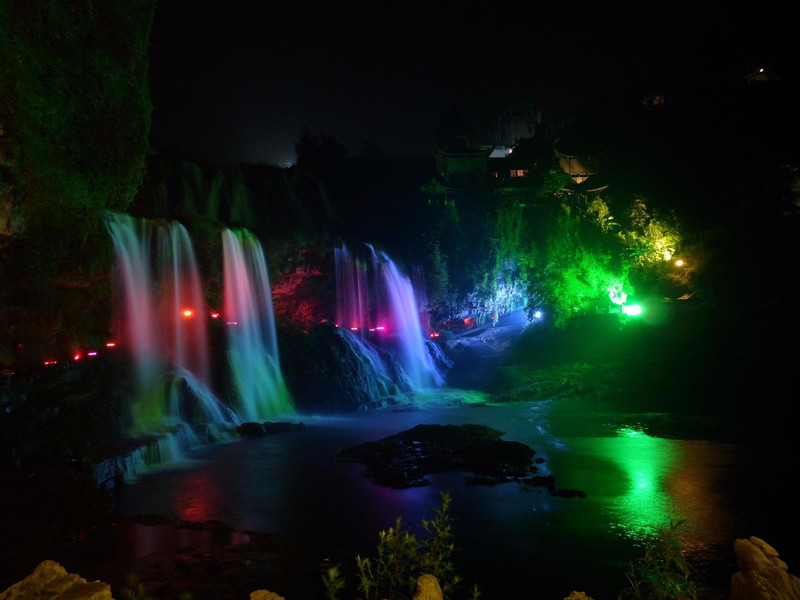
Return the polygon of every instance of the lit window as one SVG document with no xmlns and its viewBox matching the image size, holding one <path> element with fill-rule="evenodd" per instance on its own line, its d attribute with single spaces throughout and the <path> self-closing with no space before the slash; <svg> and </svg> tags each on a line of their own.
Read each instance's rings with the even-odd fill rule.
<svg viewBox="0 0 800 600">
<path fill-rule="evenodd" d="M 513 178 L 520 178 L 525 177 L 527 176 L 529 171 L 526 169 L 512 169 L 510 172 L 510 176 Z"/>
</svg>

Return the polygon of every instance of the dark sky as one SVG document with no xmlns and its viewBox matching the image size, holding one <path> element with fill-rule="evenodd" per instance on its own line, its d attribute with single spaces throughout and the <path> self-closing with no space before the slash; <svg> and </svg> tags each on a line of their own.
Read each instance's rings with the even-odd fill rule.
<svg viewBox="0 0 800 600">
<path fill-rule="evenodd" d="M 639 3 L 636 9 L 607 8 L 614 3 L 596 3 L 592 9 L 574 3 L 526 4 L 523 10 L 510 3 L 416 5 L 395 3 L 356 6 L 332 2 L 325 8 L 301 2 L 216 2 L 213 7 L 189 0 L 161 0 L 151 36 L 151 92 L 154 108 L 151 144 L 158 150 L 169 150 L 183 157 L 216 161 L 293 162 L 293 145 L 302 128 L 332 135 L 348 147 L 350 156 L 360 154 L 365 142 L 375 143 L 389 156 L 432 156 L 436 125 L 443 110 L 455 105 L 480 129 L 506 106 L 520 100 L 531 100 L 542 110 L 544 118 L 570 109 L 588 97 L 611 92 L 632 93 L 658 86 L 666 74 L 684 72 L 700 77 L 745 61 L 779 61 L 782 38 L 781 16 L 761 6 L 738 10 L 728 6 L 679 8 L 665 4 L 662 12 L 652 12 L 654 3 Z"/>
</svg>

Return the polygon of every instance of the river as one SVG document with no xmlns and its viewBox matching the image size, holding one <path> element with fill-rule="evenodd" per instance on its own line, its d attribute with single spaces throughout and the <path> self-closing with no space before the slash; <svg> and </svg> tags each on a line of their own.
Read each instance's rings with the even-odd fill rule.
<svg viewBox="0 0 800 600">
<path fill-rule="evenodd" d="M 706 598 L 727 598 L 729 578 L 736 569 L 732 546 L 734 538 L 758 535 L 778 547 L 790 538 L 778 512 L 761 510 L 762 493 L 751 484 L 753 470 L 760 459 L 750 445 L 702 438 L 703 424 L 667 414 L 634 414 L 576 397 L 508 404 L 457 403 L 459 397 L 474 401 L 476 394 L 449 390 L 427 397 L 418 407 L 402 406 L 333 417 L 298 417 L 308 426 L 303 430 L 197 448 L 180 464 L 161 466 L 124 488 L 118 496 L 118 509 L 124 514 L 155 514 L 192 521 L 220 520 L 238 530 L 273 531 L 335 560 L 357 553 L 369 554 L 376 544 L 378 530 L 388 528 L 399 515 L 413 532 L 421 533 L 420 519 L 430 518 L 442 491 L 452 492 L 457 567 L 468 585 L 478 583 L 486 598 L 519 597 L 522 590 L 539 597 L 563 598 L 572 590 L 582 590 L 595 598 L 613 598 L 625 584 L 628 562 L 642 555 L 642 546 L 671 521 L 686 520 L 679 532 Z M 528 443 L 544 461 L 539 473 L 555 475 L 557 487 L 583 490 L 587 498 L 563 498 L 550 495 L 545 488 L 525 489 L 515 482 L 490 487 L 464 485 L 464 473 L 446 473 L 429 476 L 430 486 L 398 490 L 378 486 L 362 475 L 362 465 L 337 463 L 334 452 L 344 447 L 393 434 L 421 423 L 457 424 L 480 423 L 506 432 L 504 439 Z"/>
</svg>

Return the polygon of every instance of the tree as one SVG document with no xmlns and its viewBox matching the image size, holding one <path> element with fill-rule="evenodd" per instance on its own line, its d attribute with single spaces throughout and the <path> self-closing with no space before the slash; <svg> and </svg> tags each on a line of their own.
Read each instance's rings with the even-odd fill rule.
<svg viewBox="0 0 800 600">
<path fill-rule="evenodd" d="M 5 116 L 0 131 L 0 168 L 5 189 L 0 195 L 1 215 L 10 202 L 14 225 L 2 231 L 0 269 L 2 280 L 0 344 L 48 338 L 58 347 L 107 327 L 98 322 L 98 316 L 109 312 L 96 309 L 108 299 L 110 243 L 102 221 L 107 210 L 123 210 L 130 204 L 140 184 L 147 152 L 151 110 L 147 80 L 147 48 L 155 7 L 155 0 L 111 0 L 107 2 L 42 0 L 8 0 L 0 5 L 0 112 Z"/>
</svg>

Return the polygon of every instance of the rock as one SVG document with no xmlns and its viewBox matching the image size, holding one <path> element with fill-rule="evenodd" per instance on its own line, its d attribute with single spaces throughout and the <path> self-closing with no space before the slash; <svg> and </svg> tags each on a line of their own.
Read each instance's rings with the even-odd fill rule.
<svg viewBox="0 0 800 600">
<path fill-rule="evenodd" d="M 764 541 L 756 537 L 751 537 L 747 540 L 743 539 L 737 539 L 734 544 L 738 564 L 740 571 L 733 575 L 731 581 L 731 600 L 800 600 L 800 579 L 788 573 L 788 565 L 780 559 L 777 551 Z"/>
<path fill-rule="evenodd" d="M 75 574 L 68 573 L 59 563 L 51 560 L 45 560 L 38 565 L 30 575 L 0 593 L 0 600 L 113 600 L 109 584 L 99 581 L 88 582 L 83 578 Z"/>
<path fill-rule="evenodd" d="M 571 489 L 558 489 L 554 490 L 551 490 L 551 495 L 557 496 L 565 498 L 570 498 L 577 497 L 584 498 L 588 495 L 584 492 L 579 490 Z"/>
<path fill-rule="evenodd" d="M 263 422 L 263 429 L 264 433 L 269 434 L 279 433 L 291 431 L 294 427 L 291 422 Z"/>
<path fill-rule="evenodd" d="M 471 484 L 494 485 L 501 482 L 516 481 L 531 474 L 534 450 L 518 442 L 500 440 L 503 432 L 482 425 L 468 424 L 459 426 L 451 425 L 418 425 L 413 428 L 374 442 L 369 442 L 341 450 L 337 455 L 339 460 L 345 462 L 358 462 L 365 465 L 365 474 L 373 479 L 377 484 L 395 488 L 405 488 L 429 484 L 424 475 L 454 470 L 473 473 L 475 477 L 467 481 Z"/>
<path fill-rule="evenodd" d="M 235 428 L 239 434 L 246 437 L 255 437 L 264 435 L 265 431 L 264 427 L 261 423 L 253 422 L 245 422 Z"/>
<path fill-rule="evenodd" d="M 416 591 L 413 597 L 413 600 L 443 600 L 443 593 L 437 580 L 433 575 L 427 574 L 423 574 L 418 578 Z"/>
<path fill-rule="evenodd" d="M 273 592 L 266 590 L 256 590 L 250 594 L 250 600 L 285 600 L 283 596 L 281 596 Z"/>
<path fill-rule="evenodd" d="M 591 597 L 587 596 L 584 592 L 572 591 L 569 596 L 563 600 L 593 600 Z"/>
</svg>

